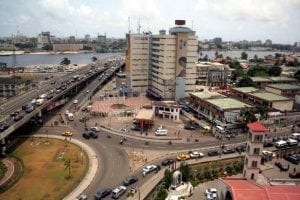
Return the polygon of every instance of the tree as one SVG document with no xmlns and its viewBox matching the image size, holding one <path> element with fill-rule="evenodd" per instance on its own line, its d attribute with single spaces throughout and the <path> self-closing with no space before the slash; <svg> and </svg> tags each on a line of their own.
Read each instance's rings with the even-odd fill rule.
<svg viewBox="0 0 300 200">
<path fill-rule="evenodd" d="M 60 64 L 65 65 L 69 65 L 71 62 L 68 58 L 64 57 Z"/>
<path fill-rule="evenodd" d="M 269 72 L 269 76 L 280 76 L 282 71 L 282 68 L 279 66 L 274 66 L 270 68 L 269 67 L 268 74 Z"/>
<path fill-rule="evenodd" d="M 249 77 L 245 77 L 240 80 L 239 81 L 236 85 L 236 87 L 254 87 L 255 85 L 251 78 Z"/>
<path fill-rule="evenodd" d="M 268 117 L 268 107 L 265 105 L 260 105 L 256 107 L 256 113 L 259 113 L 260 114 L 260 118 L 263 119 L 267 119 Z"/>
<path fill-rule="evenodd" d="M 168 195 L 168 193 L 166 189 L 164 188 L 160 188 L 159 193 L 158 193 L 156 198 L 154 199 L 157 200 L 165 200 Z"/>
<path fill-rule="evenodd" d="M 257 64 L 257 65 L 252 67 L 247 71 L 247 75 L 252 77 L 257 76 L 268 76 L 268 68 L 264 66 L 262 66 Z"/>
<path fill-rule="evenodd" d="M 92 59 L 93 62 L 96 62 L 97 61 L 97 57 L 93 56 Z"/>
<path fill-rule="evenodd" d="M 258 121 L 257 120 L 255 116 L 255 112 L 254 109 L 250 108 L 248 108 L 246 109 L 241 112 L 241 116 L 242 116 L 244 124 L 245 123 Z"/>
<path fill-rule="evenodd" d="M 172 172 L 168 169 L 166 169 L 164 175 L 165 189 L 167 189 L 171 186 L 172 180 Z"/>
<path fill-rule="evenodd" d="M 181 163 L 179 171 L 180 170 L 182 174 L 182 179 L 184 182 L 188 182 L 191 174 L 191 167 L 189 165 Z"/>
<path fill-rule="evenodd" d="M 246 52 L 242 52 L 241 55 L 241 59 L 247 60 L 248 56 Z"/>
</svg>

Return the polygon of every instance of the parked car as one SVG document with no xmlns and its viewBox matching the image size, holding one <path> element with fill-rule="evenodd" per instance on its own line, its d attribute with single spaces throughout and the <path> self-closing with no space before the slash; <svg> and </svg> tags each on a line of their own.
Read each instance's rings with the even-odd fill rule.
<svg viewBox="0 0 300 200">
<path fill-rule="evenodd" d="M 73 104 L 77 104 L 79 102 L 76 98 L 74 101 L 73 99 Z"/>
<path fill-rule="evenodd" d="M 85 133 L 82 134 L 82 137 L 86 139 L 90 139 L 91 136 L 89 134 L 85 132 Z"/>
<path fill-rule="evenodd" d="M 185 124 L 184 127 L 184 129 L 190 130 L 194 130 L 197 128 L 191 124 Z"/>
<path fill-rule="evenodd" d="M 87 200 L 88 199 L 87 195 L 83 194 L 81 194 L 75 198 L 77 199 L 75 200 Z"/>
<path fill-rule="evenodd" d="M 298 142 L 297 140 L 289 138 L 287 141 L 289 147 L 290 146 L 297 146 Z"/>
<path fill-rule="evenodd" d="M 101 200 L 105 197 L 111 194 L 112 190 L 113 189 L 107 188 L 103 188 L 105 189 L 102 189 L 95 194 L 94 193 L 94 198 L 97 200 Z"/>
<path fill-rule="evenodd" d="M 20 121 L 23 117 L 23 115 L 17 115 L 13 117 L 13 120 L 16 121 Z"/>
<path fill-rule="evenodd" d="M 286 145 L 288 145 L 286 141 L 282 140 L 278 140 L 280 141 L 275 142 L 275 147 L 278 148 L 284 148 L 288 146 Z"/>
<path fill-rule="evenodd" d="M 182 153 L 176 156 L 176 160 L 181 161 L 187 160 L 190 159 L 190 155 L 189 155 L 185 153 Z"/>
<path fill-rule="evenodd" d="M 123 185 L 126 186 L 128 186 L 138 181 L 138 178 L 134 176 L 130 176 L 128 177 L 123 181 Z"/>
<path fill-rule="evenodd" d="M 74 134 L 73 133 L 69 131 L 64 131 L 66 132 L 62 132 L 61 135 L 66 137 L 70 137 Z"/>
<path fill-rule="evenodd" d="M 288 171 L 289 167 L 289 165 L 284 163 L 279 162 L 275 162 L 275 166 L 277 166 L 280 170 L 284 171 Z"/>
<path fill-rule="evenodd" d="M 217 189 L 215 188 L 208 188 L 210 189 L 206 189 L 205 192 L 206 197 L 207 195 L 212 193 L 216 194 L 217 193 Z"/>
<path fill-rule="evenodd" d="M 124 133 L 126 133 L 130 131 L 126 128 L 121 128 L 120 131 Z"/>
<path fill-rule="evenodd" d="M 172 159 L 166 158 L 168 159 L 163 160 L 161 164 L 164 166 L 167 166 L 174 163 L 174 160 Z"/>
<path fill-rule="evenodd" d="M 98 134 L 96 132 L 90 131 L 89 134 L 90 137 L 96 139 L 98 138 Z"/>
<path fill-rule="evenodd" d="M 15 111 L 11 113 L 10 116 L 13 117 L 17 116 L 20 112 L 19 111 Z"/>
<path fill-rule="evenodd" d="M 235 149 L 233 148 L 226 147 L 222 150 L 223 154 L 228 154 L 235 153 Z"/>
<path fill-rule="evenodd" d="M 290 155 L 285 158 L 286 160 L 294 164 L 298 165 L 300 161 L 300 154 L 292 154 L 294 155 Z"/>
<path fill-rule="evenodd" d="M 213 150 L 211 151 L 210 151 L 206 154 L 209 156 L 216 156 L 220 155 L 220 152 L 216 151 L 217 150 Z"/>
<path fill-rule="evenodd" d="M 194 151 L 189 151 L 189 154 L 190 158 L 193 158 L 191 159 L 195 158 L 199 158 L 204 157 L 204 154 L 200 152 Z"/>
<path fill-rule="evenodd" d="M 246 145 L 240 145 L 236 147 L 236 151 L 239 152 L 245 152 L 247 147 Z"/>
<path fill-rule="evenodd" d="M 263 147 L 272 147 L 273 146 L 273 142 L 271 141 L 266 141 L 263 143 Z"/>
</svg>

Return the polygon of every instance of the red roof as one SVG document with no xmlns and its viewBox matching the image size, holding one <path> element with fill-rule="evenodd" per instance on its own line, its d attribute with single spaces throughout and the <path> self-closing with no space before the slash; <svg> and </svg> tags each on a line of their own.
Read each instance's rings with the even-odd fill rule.
<svg viewBox="0 0 300 200">
<path fill-rule="evenodd" d="M 233 199 L 242 200 L 299 200 L 300 198 L 300 186 L 296 185 L 285 185 L 263 186 L 251 181 L 241 178 L 222 178 L 221 180 L 227 185 L 231 188 Z"/>
<path fill-rule="evenodd" d="M 264 125 L 257 121 L 256 122 L 250 123 L 247 124 L 247 126 L 251 131 L 256 132 L 266 132 L 268 130 Z"/>
</svg>

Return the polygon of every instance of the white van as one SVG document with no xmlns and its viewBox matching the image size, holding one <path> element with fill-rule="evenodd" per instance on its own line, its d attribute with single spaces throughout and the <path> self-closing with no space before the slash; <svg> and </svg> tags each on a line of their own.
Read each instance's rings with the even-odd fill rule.
<svg viewBox="0 0 300 200">
<path fill-rule="evenodd" d="M 296 146 L 298 143 L 298 141 L 293 139 L 288 139 L 287 142 L 289 146 Z"/>
<path fill-rule="evenodd" d="M 288 147 L 287 146 L 287 142 L 283 140 L 282 140 L 275 142 L 275 147 L 280 148 Z"/>
<path fill-rule="evenodd" d="M 166 136 L 167 134 L 167 130 L 165 129 L 157 129 L 155 133 L 156 136 Z"/>
</svg>

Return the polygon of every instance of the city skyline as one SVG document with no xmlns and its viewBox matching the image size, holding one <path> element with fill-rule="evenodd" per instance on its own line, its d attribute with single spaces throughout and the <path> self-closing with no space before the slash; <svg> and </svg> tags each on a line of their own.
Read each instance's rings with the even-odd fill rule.
<svg viewBox="0 0 300 200">
<path fill-rule="evenodd" d="M 195 1 L 189 0 L 184 2 L 167 0 L 162 2 L 157 0 L 151 1 L 125 0 L 119 0 L 111 2 L 91 0 L 87 1 L 79 0 L 74 1 L 64 0 L 51 0 L 27 1 L 17 0 L 12 2 L 6 1 L 2 2 L 0 9 L 0 15 L 3 20 L 0 23 L 0 36 L 3 37 L 19 34 L 36 37 L 42 31 L 49 31 L 54 35 L 58 37 L 66 37 L 73 35 L 79 38 L 83 38 L 85 34 L 90 34 L 92 38 L 99 34 L 103 35 L 106 33 L 108 37 L 124 38 L 129 29 L 133 32 L 137 33 L 139 20 L 141 26 L 140 31 L 150 31 L 156 35 L 160 29 L 168 29 L 174 25 L 174 19 L 186 19 L 186 26 L 191 27 L 195 30 L 199 40 L 221 37 L 225 41 L 235 41 L 248 40 L 250 41 L 272 39 L 273 43 L 292 44 L 300 40 L 298 34 L 300 30 L 300 0 L 268 0 L 262 2 L 258 0 L 245 0 L 241 1 L 227 0 L 222 1 L 214 0 L 201 0 Z"/>
</svg>

